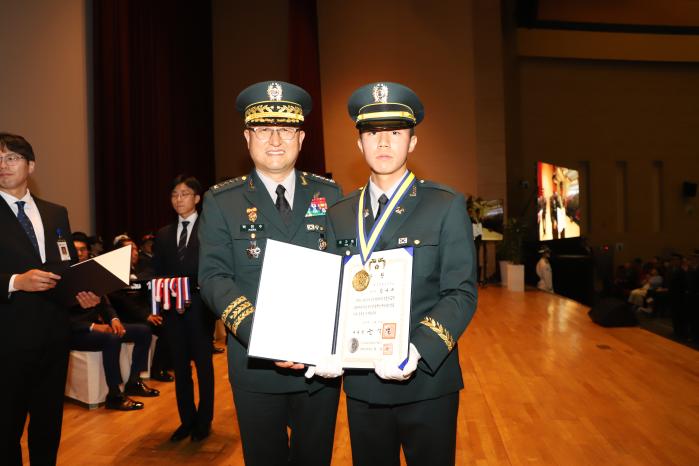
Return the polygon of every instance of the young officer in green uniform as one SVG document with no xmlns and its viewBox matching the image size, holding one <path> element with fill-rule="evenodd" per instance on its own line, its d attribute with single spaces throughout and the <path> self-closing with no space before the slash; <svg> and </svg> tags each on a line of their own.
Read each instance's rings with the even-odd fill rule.
<svg viewBox="0 0 699 466">
<path fill-rule="evenodd" d="M 372 249 L 376 251 L 413 246 L 413 260 L 409 357 L 406 362 L 394 359 L 377 364 L 375 370 L 348 370 L 344 377 L 353 461 L 355 465 L 397 466 L 402 445 L 408 465 L 454 465 L 459 390 L 463 387 L 458 355 L 457 342 L 475 313 L 477 294 L 474 243 L 464 197 L 446 186 L 417 178 L 407 169 L 407 158 L 418 142 L 413 129 L 423 119 L 423 106 L 413 91 L 400 84 L 384 82 L 366 85 L 354 92 L 349 101 L 349 112 L 359 131 L 358 145 L 371 171 L 368 184 L 340 201 L 330 209 L 328 221 L 330 247 L 338 254 L 357 254 L 362 246 L 364 258 Z M 326 377 L 338 374 L 338 367 L 318 366 L 315 371 L 316 376 Z M 381 231 L 376 242 L 371 242 L 372 226 Z M 365 233 L 365 242 L 357 236 Z M 359 221 L 366 222 L 361 230 Z"/>
<path fill-rule="evenodd" d="M 266 241 L 270 239 L 321 250 L 327 249 L 325 226 L 327 207 L 341 197 L 341 190 L 333 181 L 293 169 L 306 134 L 301 128 L 304 118 L 311 110 L 311 97 L 306 91 L 294 85 L 280 81 L 269 81 L 255 84 L 243 90 L 235 103 L 245 120 L 244 136 L 255 167 L 250 174 L 215 185 L 205 195 L 199 232 L 200 246 L 199 279 L 201 294 L 208 305 L 222 320 L 231 333 L 228 339 L 229 375 L 234 397 L 246 465 L 330 465 L 339 391 L 339 379 L 304 379 L 303 365 L 248 358 L 247 350 Z M 291 428 L 291 439 L 287 438 L 287 426 Z"/>
</svg>

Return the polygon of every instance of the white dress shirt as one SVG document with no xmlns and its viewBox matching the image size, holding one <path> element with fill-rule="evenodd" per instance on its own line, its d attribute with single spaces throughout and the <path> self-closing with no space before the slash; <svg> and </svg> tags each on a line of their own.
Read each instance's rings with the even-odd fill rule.
<svg viewBox="0 0 699 466">
<path fill-rule="evenodd" d="M 379 199 L 383 193 L 389 200 L 398 188 L 403 179 L 402 175 L 399 180 L 385 192 L 380 189 L 370 178 L 369 183 L 370 201 L 373 215 L 376 219 L 376 214 L 378 210 L 379 204 Z"/>
<path fill-rule="evenodd" d="M 16 217 L 19 210 L 16 201 L 25 201 L 24 210 L 32 225 L 37 239 L 42 264 L 46 262 L 45 235 L 42 220 L 39 211 L 33 198 L 28 189 L 26 194 L 20 199 L 0 190 L 0 195 L 12 210 Z M 17 274 L 13 274 L 10 279 L 8 290 L 9 294 L 17 290 L 14 287 L 14 281 Z"/>
<path fill-rule="evenodd" d="M 177 243 L 179 243 L 179 240 L 183 227 L 182 221 L 188 221 L 189 223 L 187 226 L 187 234 L 186 245 L 188 245 L 191 235 L 194 224 L 198 218 L 198 214 L 196 211 L 186 218 L 178 216 L 178 225 L 177 229 L 176 238 Z"/>
<path fill-rule="evenodd" d="M 286 178 L 282 182 L 278 182 L 263 174 L 258 170 L 256 170 L 257 174 L 272 198 L 273 203 L 275 203 L 277 198 L 276 190 L 278 185 L 281 184 L 285 189 L 285 197 L 293 210 L 294 192 L 295 191 L 296 175 L 295 170 L 292 170 Z"/>
</svg>

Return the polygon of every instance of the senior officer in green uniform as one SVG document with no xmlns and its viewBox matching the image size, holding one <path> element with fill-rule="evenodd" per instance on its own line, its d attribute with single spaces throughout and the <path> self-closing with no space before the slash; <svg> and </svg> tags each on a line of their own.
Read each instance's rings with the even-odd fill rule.
<svg viewBox="0 0 699 466">
<path fill-rule="evenodd" d="M 358 145 L 372 173 L 365 187 L 347 196 L 330 209 L 328 221 L 329 241 L 335 253 L 356 255 L 361 247 L 365 258 L 372 249 L 376 251 L 412 246 L 414 254 L 411 303 L 410 348 L 407 363 L 398 360 L 384 361 L 376 366 L 375 371 L 347 370 L 344 378 L 353 460 L 355 465 L 399 466 L 399 452 L 402 445 L 408 465 L 452 465 L 455 461 L 456 426 L 458 407 L 458 392 L 463 386 L 458 356 L 457 341 L 473 317 L 477 301 L 474 242 L 464 197 L 446 186 L 416 178 L 407 166 L 408 155 L 415 149 L 417 141 L 414 128 L 423 118 L 423 106 L 415 93 L 403 85 L 387 82 L 369 84 L 355 91 L 349 101 L 349 112 L 359 131 Z M 315 372 L 322 377 L 336 375 L 338 370 L 319 366 Z M 372 227 L 379 230 L 378 240 L 371 244 Z"/>
<path fill-rule="evenodd" d="M 244 136 L 255 167 L 250 174 L 215 185 L 205 195 L 199 234 L 200 244 L 199 281 L 202 295 L 210 308 L 220 317 L 232 335 L 228 339 L 229 372 L 242 440 L 244 458 L 247 465 L 330 465 L 339 391 L 339 380 L 304 378 L 303 365 L 248 358 L 247 351 L 266 240 L 272 239 L 321 250 L 327 249 L 325 226 L 327 207 L 339 199 L 342 191 L 333 181 L 293 169 L 305 136 L 301 126 L 312 105 L 310 94 L 299 87 L 280 81 L 268 81 L 255 84 L 243 90 L 235 103 L 245 120 Z M 287 425 L 291 430 L 291 439 L 287 438 Z"/>
</svg>

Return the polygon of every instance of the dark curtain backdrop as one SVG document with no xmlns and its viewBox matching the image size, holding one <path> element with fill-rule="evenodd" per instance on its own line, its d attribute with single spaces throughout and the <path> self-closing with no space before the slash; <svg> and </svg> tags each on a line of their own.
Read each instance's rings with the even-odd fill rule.
<svg viewBox="0 0 699 466">
<path fill-rule="evenodd" d="M 290 82 L 298 85 L 308 91 L 313 100 L 313 110 L 304 122 L 304 130 L 308 133 L 304 142 L 302 151 L 297 162 L 297 168 L 321 175 L 326 175 L 324 155 L 323 124 L 322 113 L 319 49 L 317 26 L 316 0 L 289 0 L 289 72 Z"/>
<path fill-rule="evenodd" d="M 179 173 L 187 173 L 197 176 L 206 190 L 214 181 L 211 15 L 211 1 L 157 0 L 98 0 L 93 5 L 94 121 L 94 154 L 96 215 L 97 233 L 110 242 L 114 235 L 126 231 L 139 238 L 145 232 L 155 230 L 176 219 L 168 198 L 172 180 Z"/>
</svg>

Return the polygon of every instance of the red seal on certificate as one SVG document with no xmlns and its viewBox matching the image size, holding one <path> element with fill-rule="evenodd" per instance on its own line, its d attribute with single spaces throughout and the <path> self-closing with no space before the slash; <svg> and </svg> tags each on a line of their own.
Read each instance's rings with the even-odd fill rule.
<svg viewBox="0 0 699 466">
<path fill-rule="evenodd" d="M 384 323 L 383 325 L 382 334 L 382 338 L 385 339 L 395 339 L 396 333 L 396 323 Z"/>
</svg>

